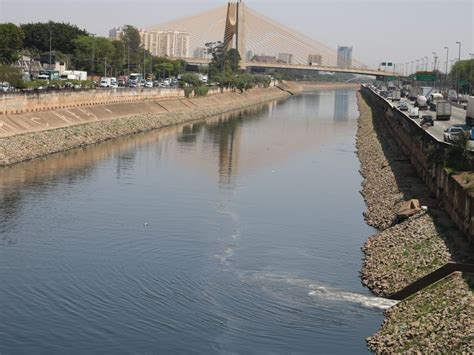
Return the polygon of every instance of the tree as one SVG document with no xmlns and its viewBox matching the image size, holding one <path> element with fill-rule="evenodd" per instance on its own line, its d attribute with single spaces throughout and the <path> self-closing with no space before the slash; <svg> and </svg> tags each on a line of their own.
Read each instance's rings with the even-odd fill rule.
<svg viewBox="0 0 474 355">
<path fill-rule="evenodd" d="M 22 77 L 21 70 L 18 68 L 14 67 L 10 65 L 4 65 L 0 64 L 0 82 L 4 82 L 4 81 L 9 83 L 15 87 L 20 87 L 22 83 Z"/>
<path fill-rule="evenodd" d="M 122 38 L 122 41 L 126 51 L 127 64 L 129 63 L 133 68 L 137 68 L 143 61 L 143 48 L 142 50 L 140 35 L 138 29 L 133 26 L 129 25 L 124 25 L 123 30 L 124 34 Z"/>
<path fill-rule="evenodd" d="M 110 39 L 103 37 L 93 37 L 85 35 L 79 37 L 72 42 L 75 47 L 75 66 L 78 68 L 101 75 L 105 73 L 105 67 L 107 63 L 110 65 L 112 64 L 112 59 L 115 55 L 115 47 Z"/>
<path fill-rule="evenodd" d="M 12 23 L 5 23 L 0 25 L 0 62 L 10 64 L 18 59 L 20 50 L 23 46 L 24 34 L 22 30 L 18 27 Z"/>
<path fill-rule="evenodd" d="M 24 48 L 31 49 L 41 52 L 47 52 L 50 48 L 50 33 L 51 35 L 51 43 L 52 49 L 67 54 L 73 54 L 75 49 L 74 44 L 74 40 L 80 36 L 84 36 L 88 34 L 85 30 L 81 30 L 77 26 L 66 23 L 60 23 L 51 21 L 47 23 L 33 23 L 20 25 L 20 27 L 23 31 L 25 35 L 24 42 Z"/>
<path fill-rule="evenodd" d="M 181 76 L 180 85 L 181 87 L 190 86 L 194 87 L 194 88 L 198 87 L 202 85 L 202 82 L 196 74 L 192 73 L 186 73 Z"/>
<path fill-rule="evenodd" d="M 240 69 L 240 65 L 241 57 L 237 49 L 232 48 L 227 51 L 227 52 L 225 56 L 225 60 L 226 66 L 230 67 L 231 71 L 234 73 L 238 72 Z"/>
<path fill-rule="evenodd" d="M 460 80 L 460 88 L 465 90 L 459 90 L 464 91 L 471 85 L 470 89 L 472 90 L 472 86 L 474 82 L 474 59 L 469 60 L 465 60 L 459 61 L 453 65 L 450 74 L 451 81 L 454 83 L 454 87 L 456 87 L 456 82 Z"/>
</svg>

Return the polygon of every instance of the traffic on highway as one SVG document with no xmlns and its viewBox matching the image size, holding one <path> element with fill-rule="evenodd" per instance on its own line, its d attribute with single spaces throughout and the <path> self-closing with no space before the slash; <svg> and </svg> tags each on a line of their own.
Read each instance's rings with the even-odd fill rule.
<svg viewBox="0 0 474 355">
<path fill-rule="evenodd" d="M 398 89 L 397 92 L 387 92 L 376 86 L 372 86 L 373 91 L 383 97 L 389 102 L 391 106 L 397 108 L 413 121 L 425 130 L 439 141 L 443 141 L 447 143 L 453 143 L 463 135 L 468 138 L 467 146 L 470 150 L 474 150 L 474 127 L 467 124 L 466 117 L 466 110 L 462 108 L 454 106 L 448 101 L 444 100 L 440 94 L 432 94 L 428 95 L 429 99 L 424 101 L 418 97 L 410 96 L 408 92 L 402 95 Z M 469 105 L 474 105 L 474 97 L 470 97 L 468 102 L 467 109 L 469 111 Z M 436 95 L 441 96 L 438 101 Z"/>
</svg>

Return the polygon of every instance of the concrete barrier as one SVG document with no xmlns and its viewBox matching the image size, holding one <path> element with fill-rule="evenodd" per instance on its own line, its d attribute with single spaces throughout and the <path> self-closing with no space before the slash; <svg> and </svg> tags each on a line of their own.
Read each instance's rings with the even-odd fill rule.
<svg viewBox="0 0 474 355">
<path fill-rule="evenodd" d="M 386 100 L 367 87 L 361 87 L 361 94 L 372 108 L 379 119 L 383 119 L 393 134 L 396 140 L 415 168 L 418 174 L 438 200 L 456 225 L 467 237 L 468 241 L 474 244 L 474 191 L 466 190 L 454 175 L 444 167 L 444 163 L 435 157 L 429 157 L 429 152 L 434 146 L 437 156 L 442 156 L 449 147 L 447 143 L 441 142 L 423 129 L 403 113 L 396 108 L 391 106 Z"/>
</svg>

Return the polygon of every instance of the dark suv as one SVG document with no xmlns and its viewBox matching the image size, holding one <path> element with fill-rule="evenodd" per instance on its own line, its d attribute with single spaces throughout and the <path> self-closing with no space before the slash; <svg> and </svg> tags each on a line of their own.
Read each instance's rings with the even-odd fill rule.
<svg viewBox="0 0 474 355">
<path fill-rule="evenodd" d="M 434 121 L 432 116 L 430 115 L 422 115 L 421 118 L 420 126 L 434 126 Z"/>
</svg>

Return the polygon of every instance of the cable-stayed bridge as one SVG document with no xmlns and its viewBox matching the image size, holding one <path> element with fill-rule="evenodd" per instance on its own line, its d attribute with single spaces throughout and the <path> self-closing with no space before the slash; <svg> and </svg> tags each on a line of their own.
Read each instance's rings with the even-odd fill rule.
<svg viewBox="0 0 474 355">
<path fill-rule="evenodd" d="M 226 49 L 236 48 L 242 57 L 241 68 L 263 68 L 309 70 L 385 76 L 397 75 L 396 73 L 381 71 L 369 68 L 357 60 L 353 60 L 349 67 L 337 67 L 337 51 L 330 47 L 273 20 L 249 8 L 241 1 L 235 2 L 231 1 L 227 5 L 197 14 L 146 28 L 147 31 L 163 30 L 168 31 L 183 31 L 189 33 L 189 47 L 191 52 L 198 48 L 203 48 L 206 42 L 223 41 Z M 265 61 L 253 60 L 246 57 L 248 52 L 255 54 L 273 56 L 277 53 L 287 53 L 292 55 L 291 63 L 281 61 L 273 62 Z M 205 64 L 211 61 L 207 58 L 184 58 L 189 64 Z M 307 63 L 310 55 L 320 57 L 320 63 Z"/>
</svg>

